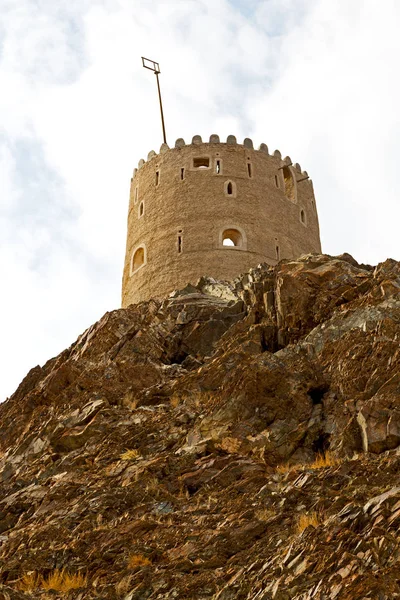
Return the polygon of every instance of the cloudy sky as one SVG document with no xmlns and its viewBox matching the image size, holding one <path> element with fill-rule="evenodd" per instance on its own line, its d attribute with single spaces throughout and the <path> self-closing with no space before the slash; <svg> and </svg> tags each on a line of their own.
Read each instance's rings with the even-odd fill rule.
<svg viewBox="0 0 400 600">
<path fill-rule="evenodd" d="M 194 134 L 251 137 L 257 147 L 262 142 L 299 162 L 313 179 L 319 213 L 323 250 L 330 254 L 349 252 L 359 261 L 376 264 L 388 257 L 400 259 L 399 223 L 400 211 L 400 131 L 399 112 L 400 4 L 399 0 L 134 0 L 0 0 L 0 263 L 1 291 L 0 400 L 11 394 L 28 370 L 68 347 L 82 331 L 109 310 L 119 307 L 130 177 L 137 161 L 162 143 L 154 75 L 141 67 L 141 55 L 160 61 L 168 140 L 171 146 L 179 136 L 189 142 Z"/>
</svg>

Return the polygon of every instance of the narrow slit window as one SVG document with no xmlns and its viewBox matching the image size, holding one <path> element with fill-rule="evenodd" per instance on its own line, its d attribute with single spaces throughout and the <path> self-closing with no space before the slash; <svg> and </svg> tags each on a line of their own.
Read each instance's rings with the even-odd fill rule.
<svg viewBox="0 0 400 600">
<path fill-rule="evenodd" d="M 304 210 L 301 210 L 300 215 L 301 222 L 304 224 L 306 223 L 305 213 Z"/>
<path fill-rule="evenodd" d="M 278 244 L 275 249 L 276 251 L 276 258 L 279 262 L 280 258 L 280 250 Z"/>
<path fill-rule="evenodd" d="M 236 198 L 237 194 L 237 189 L 236 184 L 234 181 L 228 180 L 224 182 L 224 192 L 225 196 L 233 198 Z"/>
<path fill-rule="evenodd" d="M 144 202 L 142 201 L 139 206 L 139 218 L 143 216 L 144 212 Z"/>
<path fill-rule="evenodd" d="M 275 184 L 278 189 L 279 187 L 279 180 L 277 175 L 275 175 Z"/>
<path fill-rule="evenodd" d="M 247 167 L 249 179 L 250 178 L 252 177 L 252 167 L 251 163 L 247 163 Z"/>
<path fill-rule="evenodd" d="M 180 176 L 181 180 L 184 180 L 185 174 L 185 169 L 183 168 L 181 168 L 180 172 Z"/>
<path fill-rule="evenodd" d="M 182 235 L 178 235 L 178 252 L 179 254 L 182 253 Z"/>
<path fill-rule="evenodd" d="M 221 172 L 221 164 L 220 160 L 216 160 L 216 164 L 215 169 L 217 174 L 220 174 Z"/>
<path fill-rule="evenodd" d="M 158 171 L 156 171 L 155 176 L 155 185 L 158 186 L 159 184 L 160 176 L 160 172 Z"/>
</svg>

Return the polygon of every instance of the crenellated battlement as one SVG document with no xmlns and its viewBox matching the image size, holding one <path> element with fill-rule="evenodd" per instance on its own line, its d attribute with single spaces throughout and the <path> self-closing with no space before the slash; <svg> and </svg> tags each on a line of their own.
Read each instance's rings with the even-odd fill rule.
<svg viewBox="0 0 400 600">
<path fill-rule="evenodd" d="M 191 143 L 187 145 L 182 137 L 177 139 L 173 148 L 164 143 L 157 154 L 153 149 L 147 154 L 147 160 L 141 159 L 131 181 L 126 255 L 122 291 L 122 305 L 162 296 L 206 275 L 219 279 L 231 279 L 260 263 L 275 265 L 279 260 L 296 258 L 302 254 L 321 251 L 317 213 L 312 183 L 305 171 L 288 156 L 283 157 L 279 149 L 270 154 L 267 144 L 263 143 L 256 150 L 251 139 L 246 137 L 240 145 L 234 135 L 229 135 L 223 143 L 217 134 L 213 134 L 204 143 L 200 135 L 193 136 Z"/>
<path fill-rule="evenodd" d="M 253 142 L 251 138 L 245 138 L 242 144 L 238 144 L 236 136 L 232 135 L 227 136 L 226 142 L 221 142 L 220 137 L 216 134 L 211 134 L 208 142 L 202 141 L 202 137 L 198 135 L 193 136 L 191 144 L 186 144 L 184 138 L 178 138 L 175 142 L 174 148 L 171 148 L 165 143 L 162 144 L 158 153 L 153 150 L 150 151 L 147 156 L 147 160 L 141 158 L 138 163 L 138 167 L 133 170 L 133 177 L 135 177 L 137 172 L 148 162 L 171 150 L 177 149 L 181 149 L 185 147 L 195 147 L 200 145 L 217 144 L 241 146 L 250 150 L 256 151 L 280 160 L 284 166 L 284 164 L 292 166 L 305 177 L 309 177 L 307 171 L 302 171 L 299 163 L 293 163 L 289 155 L 282 159 L 282 153 L 277 149 L 270 155 L 267 144 L 261 143 L 258 148 L 254 148 Z"/>
</svg>

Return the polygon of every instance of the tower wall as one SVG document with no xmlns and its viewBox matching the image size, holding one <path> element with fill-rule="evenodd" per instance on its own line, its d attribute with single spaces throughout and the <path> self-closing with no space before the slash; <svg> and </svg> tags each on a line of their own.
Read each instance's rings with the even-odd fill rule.
<svg viewBox="0 0 400 600">
<path fill-rule="evenodd" d="M 246 139 L 242 145 L 237 144 L 234 136 L 229 136 L 226 143 L 220 143 L 218 136 L 212 135 L 209 143 L 202 143 L 200 136 L 195 136 L 189 146 L 179 139 L 172 150 L 163 143 L 159 154 L 150 151 L 147 162 L 140 161 L 131 183 L 126 253 L 122 289 L 122 306 L 156 297 L 164 296 L 173 290 L 195 282 L 203 275 L 221 279 L 231 279 L 262 261 L 273 265 L 283 258 L 296 258 L 302 254 L 321 251 L 318 221 L 312 183 L 298 165 L 292 165 L 289 156 L 283 160 L 279 151 L 270 156 L 264 143 L 255 151 L 250 139 Z M 223 246 L 224 233 L 231 239 L 235 246 Z"/>
</svg>

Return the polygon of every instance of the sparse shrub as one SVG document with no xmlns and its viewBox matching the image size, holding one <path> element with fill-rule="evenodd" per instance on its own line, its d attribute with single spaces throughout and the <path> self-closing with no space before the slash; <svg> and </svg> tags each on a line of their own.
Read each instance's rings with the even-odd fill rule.
<svg viewBox="0 0 400 600">
<path fill-rule="evenodd" d="M 322 522 L 318 514 L 315 511 L 307 514 L 302 514 L 298 517 L 297 522 L 297 533 L 300 534 L 310 525 L 315 528 L 319 526 Z"/>
<path fill-rule="evenodd" d="M 152 564 L 150 559 L 141 554 L 133 554 L 129 556 L 128 563 L 128 568 L 132 568 L 148 566 Z"/>
<path fill-rule="evenodd" d="M 136 449 L 135 449 L 126 450 L 126 451 L 120 455 L 120 459 L 128 461 L 130 460 L 134 460 L 140 456 L 140 454 L 138 450 Z"/>
<path fill-rule="evenodd" d="M 318 454 L 316 458 L 312 464 L 311 462 L 310 469 L 317 469 L 329 467 L 338 465 L 340 462 L 332 453 L 328 452 L 322 454 Z"/>
</svg>

